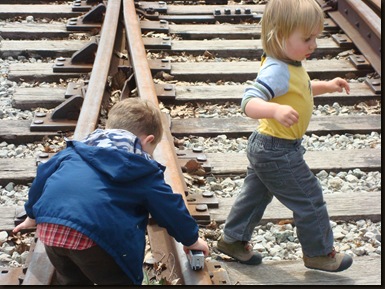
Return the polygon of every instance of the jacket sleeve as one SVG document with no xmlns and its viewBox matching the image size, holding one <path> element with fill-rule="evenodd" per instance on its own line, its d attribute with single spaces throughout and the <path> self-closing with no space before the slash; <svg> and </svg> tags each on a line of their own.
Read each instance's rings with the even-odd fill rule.
<svg viewBox="0 0 385 289">
<path fill-rule="evenodd" d="M 61 151 L 54 156 L 48 161 L 46 163 L 40 164 L 37 168 L 37 172 L 36 177 L 33 182 L 30 189 L 29 188 L 28 199 L 24 206 L 27 214 L 30 218 L 35 219 L 32 208 L 35 203 L 39 200 L 43 192 L 47 179 L 56 171 L 60 164 L 62 157 Z"/>
<path fill-rule="evenodd" d="M 152 184 L 158 184 L 151 189 L 147 199 L 147 206 L 150 213 L 159 226 L 164 227 L 170 235 L 176 239 L 179 242 L 186 246 L 190 246 L 196 242 L 198 238 L 198 226 L 194 218 L 190 214 L 184 202 L 183 198 L 180 194 L 174 193 L 169 185 L 165 183 L 163 173 L 160 172 L 156 174 L 155 178 L 152 182 Z"/>
</svg>

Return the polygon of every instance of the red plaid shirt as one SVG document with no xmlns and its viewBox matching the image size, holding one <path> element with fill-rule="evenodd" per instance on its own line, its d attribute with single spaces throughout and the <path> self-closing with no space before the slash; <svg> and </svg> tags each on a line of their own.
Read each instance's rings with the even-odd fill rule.
<svg viewBox="0 0 385 289">
<path fill-rule="evenodd" d="M 78 250 L 82 250 L 87 249 L 97 244 L 85 235 L 71 228 L 66 226 L 49 223 L 38 223 L 36 233 L 41 242 L 49 246 L 59 247 L 69 249 Z"/>
</svg>

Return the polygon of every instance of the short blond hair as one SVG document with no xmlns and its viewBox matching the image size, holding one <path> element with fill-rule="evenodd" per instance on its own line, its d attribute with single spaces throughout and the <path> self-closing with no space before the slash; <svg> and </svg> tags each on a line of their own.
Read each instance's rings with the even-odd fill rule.
<svg viewBox="0 0 385 289">
<path fill-rule="evenodd" d="M 123 129 L 129 131 L 137 136 L 146 135 L 154 135 L 154 141 L 156 144 L 160 142 L 163 132 L 161 113 L 159 109 L 153 104 L 147 100 L 143 100 L 137 97 L 130 97 L 116 103 L 109 112 L 107 121 L 106 122 L 106 129 Z"/>
<path fill-rule="evenodd" d="M 285 46 L 285 42 L 296 29 L 300 29 L 305 35 L 309 35 L 316 29 L 323 30 L 324 16 L 322 9 L 315 0 L 269 0 L 264 11 L 261 22 L 262 27 L 261 34 L 262 44 L 265 54 L 280 60 L 288 60 L 284 52 Z"/>
</svg>

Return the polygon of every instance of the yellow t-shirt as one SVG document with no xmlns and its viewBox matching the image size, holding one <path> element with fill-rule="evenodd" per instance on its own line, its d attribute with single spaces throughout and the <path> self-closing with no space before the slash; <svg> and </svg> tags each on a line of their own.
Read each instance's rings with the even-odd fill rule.
<svg viewBox="0 0 385 289">
<path fill-rule="evenodd" d="M 270 57 L 263 57 L 260 69 L 254 85 L 246 88 L 243 97 L 241 107 L 243 111 L 248 101 L 254 97 L 258 97 L 266 101 L 289 105 L 299 113 L 299 122 L 290 127 L 286 127 L 282 125 L 274 119 L 260 119 L 258 129 L 260 133 L 284 139 L 301 139 L 307 130 L 312 115 L 313 105 L 313 97 L 310 79 L 308 74 L 300 62 L 287 63 Z"/>
</svg>

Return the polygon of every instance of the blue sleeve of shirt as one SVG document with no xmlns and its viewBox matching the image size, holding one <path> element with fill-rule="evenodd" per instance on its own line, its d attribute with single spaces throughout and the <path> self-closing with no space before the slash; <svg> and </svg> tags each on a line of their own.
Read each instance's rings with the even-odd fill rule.
<svg viewBox="0 0 385 289">
<path fill-rule="evenodd" d="M 244 113 L 245 107 L 249 100 L 255 97 L 268 101 L 276 97 L 287 93 L 289 86 L 289 79 L 290 77 L 287 65 L 283 62 L 274 60 L 269 57 L 262 66 L 255 81 L 253 85 L 246 88 L 242 99 L 241 108 Z"/>
<path fill-rule="evenodd" d="M 199 236 L 198 234 L 199 228 L 194 218 L 190 214 L 184 202 L 182 195 L 173 192 L 170 186 L 165 183 L 163 174 L 155 174 L 152 182 L 153 186 L 152 189 L 148 191 L 148 201 L 147 203 L 148 209 L 152 217 L 157 223 L 161 227 L 165 228 L 170 236 L 174 237 L 179 242 L 186 246 L 190 246 L 196 242 Z"/>
<path fill-rule="evenodd" d="M 33 206 L 40 198 L 43 193 L 44 188 L 48 178 L 55 172 L 60 165 L 63 154 L 62 155 L 63 150 L 55 155 L 49 160 L 45 163 L 41 164 L 37 167 L 37 172 L 36 177 L 33 182 L 29 191 L 28 196 L 28 200 L 24 205 L 26 213 L 30 218 L 35 219 L 33 212 Z"/>
</svg>

